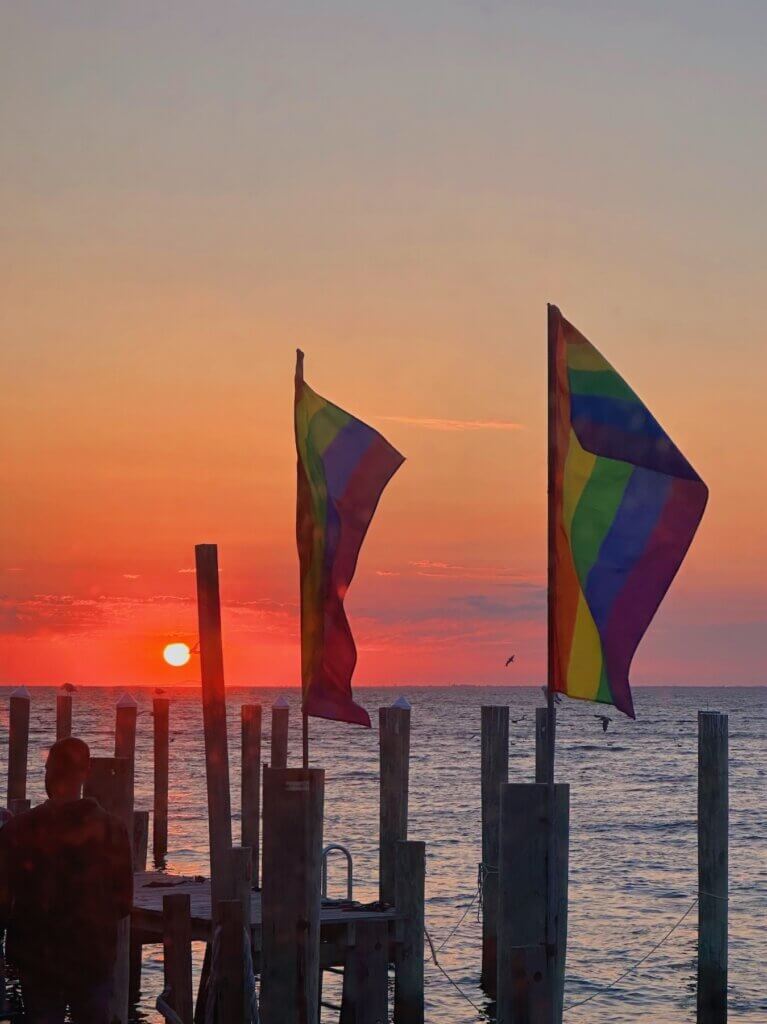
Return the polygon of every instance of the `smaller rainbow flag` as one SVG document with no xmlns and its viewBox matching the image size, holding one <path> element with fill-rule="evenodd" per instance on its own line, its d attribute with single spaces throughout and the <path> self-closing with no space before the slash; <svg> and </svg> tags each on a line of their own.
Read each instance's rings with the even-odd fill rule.
<svg viewBox="0 0 767 1024">
<path fill-rule="evenodd" d="M 709 494 L 706 485 L 638 397 L 591 343 L 550 305 L 549 310 L 549 350 L 551 389 L 550 454 L 551 463 L 550 642 L 552 689 L 572 697 L 609 704 L 635 718 L 628 676 L 634 653 L 685 556 L 702 517 Z"/>
<path fill-rule="evenodd" d="M 297 352 L 295 387 L 295 429 L 298 476 L 297 501 L 297 537 L 301 584 L 301 630 L 303 709 L 306 715 L 370 726 L 369 714 L 352 700 L 351 680 L 358 656 L 343 602 L 356 568 L 359 552 L 385 486 L 405 459 L 378 432 L 316 394 L 303 380 L 303 353 Z"/>
</svg>

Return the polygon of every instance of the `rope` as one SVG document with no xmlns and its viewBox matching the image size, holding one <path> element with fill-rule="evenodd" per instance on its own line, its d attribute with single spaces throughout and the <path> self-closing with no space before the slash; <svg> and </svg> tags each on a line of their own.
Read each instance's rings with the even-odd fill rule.
<svg viewBox="0 0 767 1024">
<path fill-rule="evenodd" d="M 490 865 L 483 862 L 478 863 L 477 888 L 479 899 L 478 911 L 481 911 L 484 904 L 484 886 L 488 875 L 494 874 L 497 875 L 499 870 L 497 865 Z"/>
<path fill-rule="evenodd" d="M 458 984 L 448 973 L 438 961 L 434 945 L 427 929 L 423 928 L 431 953 L 431 957 L 434 964 L 447 981 L 451 984 L 467 1003 L 472 1006 L 474 1010 L 481 1014 L 483 1012 L 482 1008 L 469 997 Z"/>
<path fill-rule="evenodd" d="M 450 940 L 458 930 L 472 909 L 474 905 L 480 897 L 480 893 L 478 890 L 472 898 L 461 917 L 456 924 L 437 948 L 437 951 L 440 952 L 445 948 Z"/>
<path fill-rule="evenodd" d="M 571 1003 L 565 1005 L 565 1009 L 569 1010 L 584 1005 L 593 999 L 612 990 L 623 980 L 631 974 L 652 956 L 678 928 L 691 912 L 699 901 L 697 896 L 688 908 L 657 944 L 647 953 L 635 963 L 628 968 L 612 982 L 600 988 L 585 999 Z"/>
</svg>

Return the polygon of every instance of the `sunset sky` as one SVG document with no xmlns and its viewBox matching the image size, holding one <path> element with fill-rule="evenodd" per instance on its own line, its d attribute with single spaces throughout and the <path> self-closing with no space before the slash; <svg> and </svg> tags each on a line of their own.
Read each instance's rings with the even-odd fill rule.
<svg viewBox="0 0 767 1024">
<path fill-rule="evenodd" d="M 0 683 L 169 684 L 194 680 L 198 662 L 177 670 L 162 664 L 162 647 L 172 639 L 195 643 L 194 543 L 219 543 L 227 677 L 230 684 L 299 684 L 292 382 L 295 345 L 306 351 L 306 378 L 315 390 L 379 428 L 408 459 L 384 495 L 346 603 L 360 651 L 359 684 L 542 682 L 545 658 L 546 301 L 555 302 L 633 385 L 711 488 L 711 501 L 693 549 L 634 661 L 635 683 L 761 683 L 767 628 L 764 292 L 767 164 L 765 39 L 767 6 L 757 0 L 620 3 L 477 0 L 391 0 L 386 4 L 310 0 L 132 3 L 39 0 L 0 8 L 0 136 L 2 144 L 1 380 Z"/>
</svg>

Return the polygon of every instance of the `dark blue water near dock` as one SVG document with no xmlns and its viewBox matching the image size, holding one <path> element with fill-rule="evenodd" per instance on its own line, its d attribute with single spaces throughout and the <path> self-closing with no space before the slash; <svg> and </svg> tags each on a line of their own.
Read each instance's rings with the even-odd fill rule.
<svg viewBox="0 0 767 1024">
<path fill-rule="evenodd" d="M 591 705 L 568 702 L 559 709 L 557 776 L 571 784 L 571 868 L 567 1003 L 578 1003 L 612 980 L 651 949 L 692 903 L 696 887 L 696 714 L 699 709 L 721 710 L 730 714 L 731 888 L 730 927 L 730 1019 L 747 1024 L 766 1024 L 767 1015 L 767 690 L 762 688 L 657 688 L 636 690 L 637 722 L 615 715 L 605 735 Z M 475 896 L 480 846 L 480 705 L 501 702 L 511 707 L 511 781 L 533 779 L 534 709 L 542 697 L 538 688 L 440 688 L 400 690 L 358 689 L 359 701 L 371 711 L 404 693 L 413 704 L 411 764 L 410 835 L 427 843 L 427 928 L 439 947 Z M 377 732 L 313 720 L 311 762 L 327 769 L 325 839 L 349 845 L 354 855 L 355 897 L 377 896 L 378 760 Z M 695 944 L 697 916 L 695 908 L 662 947 L 613 990 L 565 1013 L 568 1024 L 688 1024 L 695 1019 Z M 168 691 L 171 703 L 169 870 L 191 873 L 207 872 L 207 836 L 202 725 L 199 690 Z M 440 962 L 479 1010 L 472 1008 L 432 965 L 427 964 L 427 1020 L 441 1024 L 470 1024 L 487 1019 L 484 996 L 478 986 L 481 940 L 475 905 L 439 955 Z M 113 754 L 114 705 L 121 691 L 84 689 L 75 694 L 74 729 L 99 754 Z M 43 798 L 42 771 L 45 752 L 54 734 L 55 691 L 51 688 L 32 689 L 31 740 L 28 794 L 35 803 Z M 152 776 L 151 690 L 132 691 L 139 703 L 136 807 L 151 808 Z M 267 709 L 277 689 L 229 691 L 230 741 L 235 842 L 239 837 L 239 706 L 246 701 L 261 701 Z M 147 946 L 139 1021 L 160 1021 L 152 1006 L 162 986 L 161 951 Z M 292 706 L 291 763 L 301 756 L 296 692 L 286 692 Z M 331 895 L 344 892 L 339 865 L 331 874 Z M 1 737 L 7 746 L 7 699 L 2 699 Z M 268 760 L 269 716 L 265 713 L 264 760 Z"/>
</svg>

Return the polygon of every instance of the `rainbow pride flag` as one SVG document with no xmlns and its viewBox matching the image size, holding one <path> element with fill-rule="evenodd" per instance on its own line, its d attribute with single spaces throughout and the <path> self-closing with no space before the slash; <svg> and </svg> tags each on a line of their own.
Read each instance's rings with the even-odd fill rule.
<svg viewBox="0 0 767 1024">
<path fill-rule="evenodd" d="M 297 536 L 301 584 L 301 632 L 303 709 L 306 715 L 370 726 L 368 713 L 352 699 L 351 681 L 358 656 L 343 602 L 356 568 L 359 552 L 385 486 L 404 459 L 378 432 L 316 394 L 303 380 L 303 354 L 298 351 L 295 384 L 295 428 L 298 474 L 297 501 Z"/>
<path fill-rule="evenodd" d="M 554 307 L 549 306 L 549 349 L 551 389 L 550 440 L 551 533 L 550 538 L 550 648 L 552 689 L 571 697 L 609 704 L 635 718 L 628 674 L 634 653 L 687 552 L 703 514 L 709 494 L 706 485 L 638 397 L 599 352 Z"/>
</svg>

